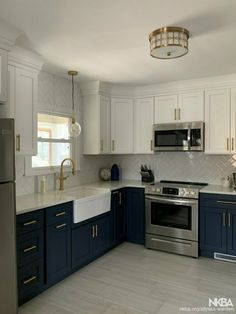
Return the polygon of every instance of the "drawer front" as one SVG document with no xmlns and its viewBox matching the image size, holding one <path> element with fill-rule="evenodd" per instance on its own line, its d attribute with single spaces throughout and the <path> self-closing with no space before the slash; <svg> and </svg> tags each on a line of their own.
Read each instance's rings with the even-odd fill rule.
<svg viewBox="0 0 236 314">
<path fill-rule="evenodd" d="M 34 261 L 43 257 L 44 253 L 44 233 L 42 229 L 36 231 L 19 236 L 17 240 L 17 263 L 18 267 L 24 266 L 23 265 Z"/>
<path fill-rule="evenodd" d="M 73 202 L 67 202 L 69 203 L 65 203 L 58 205 L 46 208 L 46 225 L 49 226 L 47 225 L 57 224 L 61 222 L 65 222 L 65 221 L 70 223 L 71 219 L 71 215 L 73 207 Z"/>
<path fill-rule="evenodd" d="M 44 220 L 44 213 L 41 209 L 40 211 L 36 211 L 25 214 L 19 215 L 17 217 L 17 235 L 18 235 L 30 232 L 43 228 Z"/>
<path fill-rule="evenodd" d="M 236 196 L 220 194 L 216 194 L 200 193 L 200 206 L 217 208 L 228 209 L 235 209 L 236 211 Z"/>
<path fill-rule="evenodd" d="M 25 302 L 33 297 L 42 290 L 44 283 L 44 268 L 43 261 L 42 259 L 37 262 L 25 265 L 24 267 L 18 269 L 18 287 L 19 303 L 21 304 Z"/>
</svg>

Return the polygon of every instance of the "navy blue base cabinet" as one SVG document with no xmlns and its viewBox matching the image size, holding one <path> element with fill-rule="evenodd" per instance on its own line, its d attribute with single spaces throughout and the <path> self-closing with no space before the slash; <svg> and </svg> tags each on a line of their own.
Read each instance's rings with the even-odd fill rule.
<svg viewBox="0 0 236 314">
<path fill-rule="evenodd" d="M 111 222 L 112 228 L 111 226 L 112 233 L 111 238 L 112 236 L 112 245 L 115 246 L 121 243 L 126 240 L 126 189 L 121 189 L 113 191 L 112 190 L 111 199 Z"/>
<path fill-rule="evenodd" d="M 145 206 L 144 189 L 142 188 L 127 188 L 126 193 L 127 201 L 126 205 L 127 223 L 127 241 L 132 242 L 138 244 L 144 244 L 145 232 Z"/>
<path fill-rule="evenodd" d="M 106 251 L 111 247 L 111 217 L 110 213 L 89 220 L 74 227 L 72 231 L 72 269 L 75 270 L 80 268 L 96 258 L 102 254 Z"/>
<path fill-rule="evenodd" d="M 214 257 L 214 252 L 228 254 L 232 255 L 236 255 L 236 197 L 228 195 L 214 194 L 200 193 L 200 255 L 210 257 Z"/>
</svg>

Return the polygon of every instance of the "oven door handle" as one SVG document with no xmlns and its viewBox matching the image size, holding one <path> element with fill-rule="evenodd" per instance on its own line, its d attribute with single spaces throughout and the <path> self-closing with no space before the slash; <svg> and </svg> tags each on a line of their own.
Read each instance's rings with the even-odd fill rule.
<svg viewBox="0 0 236 314">
<path fill-rule="evenodd" d="M 173 199 L 169 198 L 152 196 L 146 196 L 146 200 L 162 202 L 162 203 L 177 204 L 194 205 L 198 203 L 198 200 L 194 200 L 190 199 L 186 200 Z"/>
</svg>

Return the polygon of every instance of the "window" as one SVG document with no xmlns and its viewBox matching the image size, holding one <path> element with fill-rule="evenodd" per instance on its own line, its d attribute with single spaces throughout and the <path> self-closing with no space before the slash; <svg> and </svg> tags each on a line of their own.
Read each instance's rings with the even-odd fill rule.
<svg viewBox="0 0 236 314">
<path fill-rule="evenodd" d="M 69 157 L 73 158 L 74 146 L 75 146 L 74 139 L 70 138 L 69 133 L 69 125 L 71 121 L 71 118 L 63 116 L 59 116 L 39 113 L 37 117 L 37 155 L 31 158 L 31 170 L 49 169 L 52 170 L 52 168 L 60 166 L 62 159 Z"/>
</svg>

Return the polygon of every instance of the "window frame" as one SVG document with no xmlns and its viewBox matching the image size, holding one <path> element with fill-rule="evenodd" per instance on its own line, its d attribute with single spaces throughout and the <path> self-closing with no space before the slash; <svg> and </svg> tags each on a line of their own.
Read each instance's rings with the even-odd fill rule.
<svg viewBox="0 0 236 314">
<path fill-rule="evenodd" d="M 24 172 L 25 176 L 44 175 L 48 175 L 58 173 L 60 172 L 60 165 L 56 166 L 36 167 L 32 167 L 32 157 L 34 156 L 25 156 L 24 165 Z M 74 160 L 75 164 L 75 170 L 78 171 L 80 170 L 79 156 L 78 149 L 78 137 L 73 138 L 72 136 L 69 140 L 59 139 L 47 139 L 41 138 L 36 136 L 36 148 L 38 143 L 38 142 L 57 143 L 66 143 L 70 142 L 71 144 L 71 155 L 70 157 Z M 63 117 L 72 119 L 72 114 L 54 112 L 40 111 L 39 110 L 36 114 L 38 117 L 38 114 L 43 114 Z M 64 172 L 71 172 L 71 165 L 64 165 Z M 36 134 L 38 131 L 38 119 L 36 119 Z"/>
</svg>

